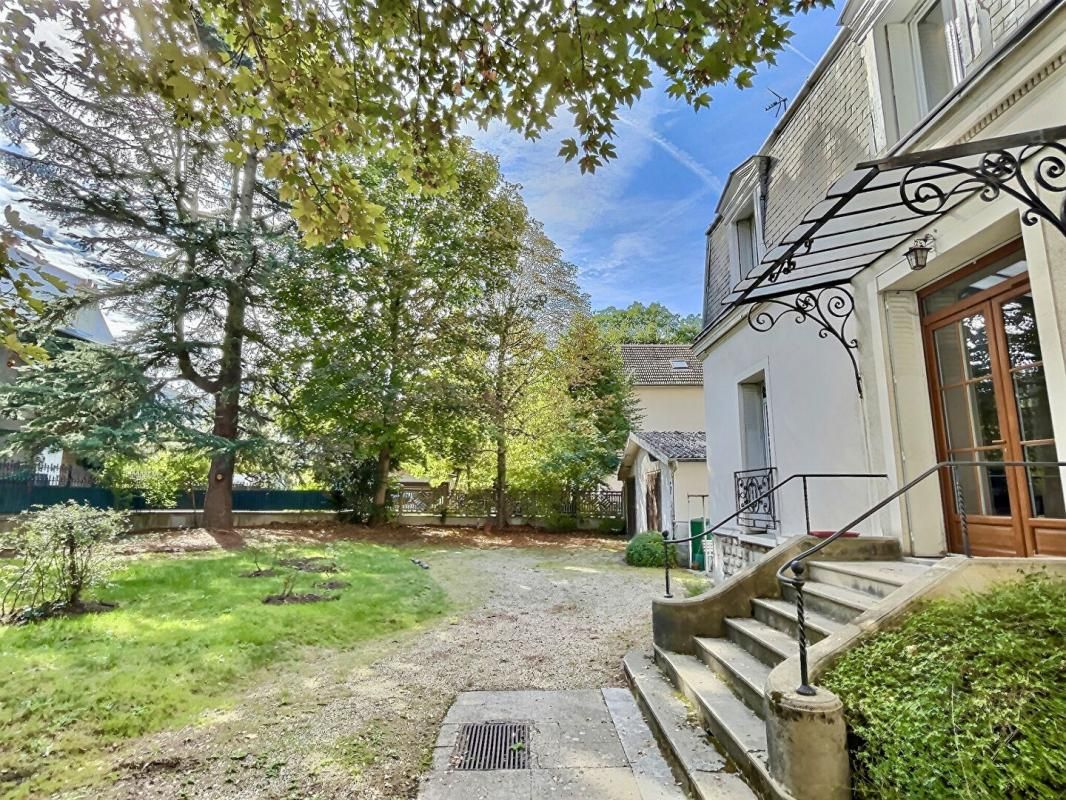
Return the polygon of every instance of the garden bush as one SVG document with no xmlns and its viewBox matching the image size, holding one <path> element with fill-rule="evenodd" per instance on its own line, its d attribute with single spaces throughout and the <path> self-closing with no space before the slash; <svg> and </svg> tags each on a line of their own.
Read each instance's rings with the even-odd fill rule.
<svg viewBox="0 0 1066 800">
<path fill-rule="evenodd" d="M 118 512 L 98 509 L 72 501 L 45 508 L 37 507 L 18 516 L 11 532 L 5 537 L 7 546 L 15 551 L 16 557 L 0 565 L 0 617 L 9 621 L 30 621 L 65 611 L 75 611 L 84 609 L 83 593 L 103 581 L 112 569 L 112 557 L 109 544 L 127 529 L 125 517 Z"/>
<path fill-rule="evenodd" d="M 933 602 L 906 619 L 898 628 L 883 631 L 843 656 L 824 677 L 821 683 L 841 697 L 846 709 L 852 753 L 855 796 L 864 800 L 955 798 L 974 800 L 1000 798 L 1049 800 L 1066 796 L 1066 683 L 1066 581 L 1035 575 L 979 595 Z"/>
<path fill-rule="evenodd" d="M 649 531 L 634 536 L 629 542 L 626 549 L 626 562 L 631 565 L 645 567 L 664 567 L 664 557 L 663 534 L 653 531 Z M 669 556 L 671 566 L 676 566 L 676 550 L 671 547 L 665 549 Z"/>
</svg>

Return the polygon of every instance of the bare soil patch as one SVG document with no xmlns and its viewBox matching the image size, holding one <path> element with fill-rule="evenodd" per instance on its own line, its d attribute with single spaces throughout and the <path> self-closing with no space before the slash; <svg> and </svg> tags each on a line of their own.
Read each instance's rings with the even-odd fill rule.
<svg viewBox="0 0 1066 800">
<path fill-rule="evenodd" d="M 327 574 L 336 573 L 338 569 L 337 565 L 333 562 L 325 558 L 319 557 L 308 557 L 304 558 L 290 558 L 278 560 L 278 564 L 301 572 Z"/>
<path fill-rule="evenodd" d="M 323 602 L 337 600 L 338 595 L 321 595 L 313 593 L 295 593 L 291 594 L 282 594 L 270 595 L 263 599 L 263 603 L 269 605 L 299 604 Z"/>
<path fill-rule="evenodd" d="M 584 532 L 552 533 L 524 527 L 496 531 L 490 528 L 438 526 L 407 526 L 391 525 L 375 527 L 336 523 L 313 523 L 315 524 L 241 528 L 226 532 L 210 531 L 200 528 L 136 533 L 125 538 L 120 548 L 120 554 L 169 553 L 176 554 L 279 544 L 326 543 L 337 541 L 359 541 L 395 546 L 489 549 L 508 548 L 546 548 L 564 551 L 592 548 L 623 551 L 626 543 L 623 537 Z"/>
</svg>

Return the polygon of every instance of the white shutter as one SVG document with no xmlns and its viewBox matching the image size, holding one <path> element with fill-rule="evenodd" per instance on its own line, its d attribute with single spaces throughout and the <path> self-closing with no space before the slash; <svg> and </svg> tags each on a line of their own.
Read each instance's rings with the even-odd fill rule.
<svg viewBox="0 0 1066 800">
<path fill-rule="evenodd" d="M 910 26 L 904 23 L 890 23 L 885 26 L 897 127 L 901 137 L 918 124 L 920 117 L 920 109 L 918 101 L 918 77 L 916 73 Z"/>
</svg>

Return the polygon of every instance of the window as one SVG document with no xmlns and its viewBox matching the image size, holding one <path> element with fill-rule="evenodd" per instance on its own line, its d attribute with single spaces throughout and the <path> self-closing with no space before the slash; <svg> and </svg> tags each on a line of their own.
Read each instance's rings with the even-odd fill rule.
<svg viewBox="0 0 1066 800">
<path fill-rule="evenodd" d="M 882 34 L 876 37 L 877 56 L 882 105 L 885 110 L 886 132 L 892 140 L 897 140 L 914 128 L 962 81 L 967 68 L 981 52 L 981 27 L 978 20 L 971 18 L 965 6 L 953 0 L 893 0 L 882 20 Z"/>
<path fill-rule="evenodd" d="M 937 105 L 961 79 L 961 56 L 958 37 L 958 23 L 953 9 L 949 4 L 950 0 L 934 0 L 931 6 L 919 10 L 912 22 L 912 45 L 914 49 L 921 99 L 926 112 Z"/>
<path fill-rule="evenodd" d="M 681 370 L 688 369 L 689 365 L 687 361 L 679 359 L 671 360 L 671 366 L 673 370 Z"/>
<path fill-rule="evenodd" d="M 736 234 L 738 274 L 740 278 L 746 277 L 758 262 L 755 228 L 754 213 L 738 218 L 734 224 Z"/>
</svg>

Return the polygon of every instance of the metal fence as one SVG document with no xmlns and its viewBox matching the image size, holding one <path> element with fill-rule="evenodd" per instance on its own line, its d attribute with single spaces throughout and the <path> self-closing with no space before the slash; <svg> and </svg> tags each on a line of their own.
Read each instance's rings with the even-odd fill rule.
<svg viewBox="0 0 1066 800">
<path fill-rule="evenodd" d="M 150 510 L 202 510 L 206 492 L 203 488 L 177 492 L 171 503 L 154 504 L 138 489 L 116 491 L 99 484 L 92 473 L 76 465 L 53 465 L 18 462 L 0 462 L 0 513 L 17 513 L 36 505 L 49 506 L 72 500 L 101 508 L 120 508 L 133 511 Z M 294 490 L 238 486 L 233 489 L 233 509 L 239 511 L 326 510 L 337 508 L 330 492 L 318 490 Z"/>
<path fill-rule="evenodd" d="M 128 510 L 202 510 L 206 492 L 202 487 L 177 492 L 171 504 L 151 504 L 141 489 L 115 491 L 99 484 L 92 472 L 75 465 L 50 465 L 21 462 L 0 462 L 0 513 L 17 513 L 36 505 L 47 506 L 73 500 L 101 508 L 120 508 Z M 506 496 L 507 516 L 541 520 L 559 516 L 583 519 L 619 519 L 623 517 L 622 492 L 599 489 L 586 491 L 516 491 Z M 489 518 L 496 516 L 496 493 L 491 490 L 453 491 L 443 485 L 435 488 L 402 488 L 392 495 L 394 510 L 400 515 L 420 515 Z M 330 491 L 264 488 L 235 485 L 233 492 L 233 509 L 239 511 L 327 510 L 339 508 L 340 503 Z"/>
<path fill-rule="evenodd" d="M 504 498 L 508 518 L 544 519 L 555 516 L 565 516 L 588 519 L 620 519 L 624 516 L 622 492 L 602 489 L 576 492 L 515 491 Z M 497 515 L 497 495 L 492 489 L 465 491 L 451 490 L 443 486 L 435 488 L 404 488 L 393 495 L 394 508 L 399 515 L 427 514 L 458 517 L 493 517 Z"/>
</svg>

